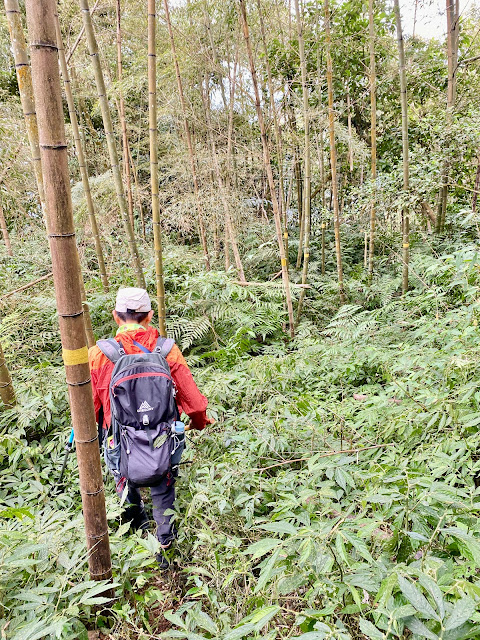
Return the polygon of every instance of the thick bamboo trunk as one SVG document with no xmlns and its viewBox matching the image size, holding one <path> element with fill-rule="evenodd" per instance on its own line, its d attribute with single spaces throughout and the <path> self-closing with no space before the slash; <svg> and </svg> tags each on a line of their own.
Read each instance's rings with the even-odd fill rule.
<svg viewBox="0 0 480 640">
<path fill-rule="evenodd" d="M 274 218 L 282 272 L 282 279 L 284 285 L 291 337 L 294 337 L 295 330 L 293 308 L 289 278 L 288 265 L 286 257 L 282 234 L 282 224 L 276 192 L 265 125 L 261 106 L 256 72 L 250 40 L 245 0 L 239 0 L 240 8 L 240 15 L 249 62 L 255 98 L 255 103 L 257 116 L 261 137 L 263 152 L 264 167 L 266 171 L 273 208 L 273 214 Z"/>
<path fill-rule="evenodd" d="M 101 67 L 98 47 L 92 23 L 88 0 L 79 0 L 84 23 L 90 57 L 92 62 L 105 133 L 118 204 L 122 221 L 127 239 L 138 286 L 144 288 L 145 281 L 141 265 L 140 258 L 134 235 L 134 231 L 130 221 L 127 203 L 124 192 L 118 156 L 111 117 L 110 108 L 106 91 L 104 77 Z"/>
<path fill-rule="evenodd" d="M 80 43 L 85 31 L 85 26 L 83 25 L 72 47 L 66 56 L 66 61 L 67 65 L 68 65 L 77 48 Z M 101 0 L 96 0 L 96 1 L 90 13 L 91 16 L 93 16 Z"/>
<path fill-rule="evenodd" d="M 31 45 L 31 56 L 33 85 L 36 98 L 42 169 L 44 180 L 48 222 L 47 227 L 53 267 L 55 290 L 73 427 L 75 435 L 85 527 L 89 556 L 88 560 L 91 579 L 97 580 L 110 579 L 112 574 L 103 482 L 88 359 L 78 267 L 79 263 L 76 245 L 62 106 L 55 26 L 56 0 L 26 0 L 27 20 Z"/>
<path fill-rule="evenodd" d="M 130 222 L 133 230 L 135 228 L 134 219 L 134 211 L 129 158 L 129 144 L 127 127 L 125 113 L 125 103 L 121 84 L 123 77 L 122 52 L 121 10 L 121 0 L 116 0 L 116 23 L 117 29 L 116 33 L 117 37 L 116 41 L 117 47 L 117 73 L 119 100 L 119 117 L 122 133 L 122 146 L 123 172 L 125 177 L 128 207 Z"/>
<path fill-rule="evenodd" d="M 198 225 L 204 256 L 206 269 L 210 270 L 210 262 L 205 229 L 197 176 L 195 150 L 192 141 L 186 105 L 183 90 L 183 86 L 177 57 L 174 37 L 169 13 L 168 0 L 164 0 L 165 16 L 167 23 L 169 34 L 177 82 L 177 86 L 182 109 L 184 129 L 186 138 L 191 170 L 197 214 Z"/>
<path fill-rule="evenodd" d="M 31 151 L 32 161 L 42 211 L 45 216 L 45 198 L 42 174 L 38 136 L 38 129 L 30 66 L 29 64 L 27 47 L 21 19 L 19 4 L 18 0 L 4 0 L 8 25 L 15 64 L 20 97 Z"/>
<path fill-rule="evenodd" d="M 159 331 L 162 336 L 166 336 L 166 316 L 165 293 L 163 274 L 162 242 L 160 220 L 158 164 L 157 119 L 156 69 L 156 21 L 155 0 L 148 0 L 147 6 L 148 16 L 148 77 L 149 111 L 150 154 L 151 187 L 155 266 Z"/>
<path fill-rule="evenodd" d="M 105 265 L 103 253 L 90 186 L 89 176 L 78 123 L 70 80 L 65 55 L 59 21 L 57 13 L 55 23 L 58 47 L 59 62 L 64 84 L 66 98 L 74 140 L 75 146 L 88 212 L 102 284 L 105 292 L 108 292 L 109 288 L 108 278 Z"/>
<path fill-rule="evenodd" d="M 13 407 L 16 403 L 16 398 L 10 374 L 7 367 L 1 343 L 0 344 L 0 398 L 5 406 L 8 408 Z"/>
<path fill-rule="evenodd" d="M 336 154 L 334 108 L 333 97 L 333 73 L 331 53 L 331 40 L 329 0 L 325 0 L 325 44 L 326 50 L 327 70 L 326 74 L 327 78 L 328 107 L 329 125 L 330 153 L 331 175 L 331 194 L 333 202 L 335 242 L 340 303 L 344 304 L 346 300 L 344 291 L 343 274 L 343 267 L 341 249 L 340 224 L 340 218 L 338 194 Z"/>
<path fill-rule="evenodd" d="M 294 0 L 297 24 L 301 72 L 302 84 L 303 108 L 304 130 L 304 197 L 303 216 L 304 220 L 303 259 L 302 284 L 307 285 L 309 260 L 310 242 L 311 212 L 311 163 L 310 140 L 309 97 L 307 82 L 307 72 L 303 32 L 304 28 L 303 17 L 300 12 L 299 0 Z M 300 321 L 305 294 L 305 288 L 303 288 L 300 293 L 297 310 L 296 323 Z"/>
<path fill-rule="evenodd" d="M 403 183 L 404 197 L 406 200 L 409 190 L 409 154 L 408 131 L 407 92 L 405 64 L 405 58 L 404 47 L 399 0 L 394 0 L 394 9 L 396 21 L 398 50 L 399 54 L 400 97 L 402 116 L 402 148 L 403 170 Z M 408 205 L 404 205 L 402 212 L 402 233 L 403 237 L 402 258 L 403 265 L 402 276 L 402 293 L 405 294 L 408 289 L 409 257 L 409 210 Z"/>
<path fill-rule="evenodd" d="M 372 191 L 370 209 L 369 259 L 368 260 L 368 277 L 371 282 L 373 276 L 376 215 L 376 181 L 377 177 L 376 156 L 376 73 L 375 46 L 374 7 L 374 0 L 369 0 L 369 43 L 370 65 L 369 76 L 370 74 L 370 92 L 371 114 L 371 169 Z"/>
<path fill-rule="evenodd" d="M 228 234 L 228 241 L 231 246 L 240 281 L 245 281 L 245 276 L 238 246 L 236 239 L 236 235 L 230 213 L 230 205 L 229 205 L 217 155 L 217 151 L 213 134 L 210 112 L 210 99 L 208 82 L 205 78 L 205 91 L 202 85 L 202 100 L 203 100 L 207 129 L 207 135 L 210 145 L 213 165 L 221 201 L 224 209 L 226 234 Z"/>
<path fill-rule="evenodd" d="M 7 253 L 9 256 L 13 256 L 13 253 L 11 243 L 7 226 L 2 203 L 0 196 L 0 226 Z"/>
<path fill-rule="evenodd" d="M 347 109 L 347 116 L 348 138 L 348 156 L 350 175 L 351 179 L 353 177 L 354 167 L 353 137 L 352 121 L 351 102 L 349 85 L 347 81 L 346 87 Z"/>
</svg>

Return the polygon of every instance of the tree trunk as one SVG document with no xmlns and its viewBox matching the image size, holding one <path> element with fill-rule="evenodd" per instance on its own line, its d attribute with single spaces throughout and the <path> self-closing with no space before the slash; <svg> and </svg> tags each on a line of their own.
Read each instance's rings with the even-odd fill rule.
<svg viewBox="0 0 480 640">
<path fill-rule="evenodd" d="M 370 92 L 371 114 L 371 169 L 372 191 L 370 209 L 370 226 L 369 249 L 368 272 L 368 280 L 371 282 L 373 276 L 374 262 L 375 235 L 376 217 L 376 182 L 377 178 L 376 155 L 376 73 L 375 46 L 374 7 L 374 0 L 369 0 L 369 43 L 370 65 Z"/>
<path fill-rule="evenodd" d="M 4 0 L 9 31 L 16 70 L 18 85 L 28 138 L 30 146 L 33 166 L 42 212 L 45 217 L 45 198 L 40 156 L 37 120 L 30 67 L 26 42 L 23 30 L 18 0 Z"/>
<path fill-rule="evenodd" d="M 335 242 L 340 303 L 344 304 L 346 301 L 344 290 L 342 256 L 341 252 L 340 219 L 337 178 L 336 152 L 334 118 L 333 85 L 333 73 L 331 53 L 330 11 L 329 4 L 329 0 L 325 0 L 325 39 L 327 66 L 327 81 L 329 125 L 330 151 L 331 177 L 331 195 L 333 202 Z"/>
<path fill-rule="evenodd" d="M 55 23 L 60 67 L 63 78 L 66 98 L 73 134 L 76 152 L 89 216 L 91 229 L 94 241 L 99 270 L 104 291 L 108 293 L 109 285 L 105 265 L 103 253 L 90 186 L 88 171 L 79 129 L 70 81 L 65 55 L 59 21 L 57 13 Z"/>
<path fill-rule="evenodd" d="M 75 233 L 71 197 L 58 65 L 55 20 L 56 5 L 55 0 L 26 0 L 27 20 L 31 45 L 31 54 L 33 85 L 36 97 L 42 168 L 44 179 L 48 221 L 47 226 L 53 267 L 56 298 L 73 427 L 75 435 L 85 527 L 89 554 L 88 562 L 91 578 L 97 580 L 110 579 L 112 574 L 103 482 L 86 342 L 78 268 L 79 261 L 75 241 Z"/>
<path fill-rule="evenodd" d="M 475 181 L 474 192 L 472 200 L 472 211 L 475 212 L 476 210 L 478 195 L 480 188 L 480 153 L 477 160 L 477 168 Z"/>
<path fill-rule="evenodd" d="M 307 282 L 309 261 L 310 233 L 311 221 L 311 164 L 310 141 L 309 98 L 307 79 L 307 72 L 303 33 L 304 27 L 304 18 L 300 11 L 299 0 L 294 0 L 297 24 L 300 60 L 302 83 L 303 109 L 304 129 L 304 204 L 303 208 L 304 228 L 303 251 L 304 249 L 303 261 L 302 284 L 306 286 Z M 300 319 L 305 295 L 305 288 L 301 289 L 297 310 L 296 323 L 298 324 Z"/>
<path fill-rule="evenodd" d="M 160 220 L 158 162 L 157 121 L 156 65 L 156 23 L 155 0 L 148 0 L 147 6 L 148 16 L 148 76 L 149 110 L 150 154 L 152 209 L 154 241 L 155 268 L 159 331 L 162 336 L 166 336 L 166 317 L 165 294 L 163 271 L 162 242 Z"/>
<path fill-rule="evenodd" d="M 403 182 L 404 198 L 408 198 L 409 184 L 409 154 L 408 131 L 407 92 L 405 64 L 405 58 L 400 9 L 399 4 L 399 0 L 394 0 L 394 7 L 397 31 L 397 38 L 399 57 L 400 88 L 401 92 L 400 97 L 402 116 L 402 148 L 403 170 Z M 402 293 L 405 294 L 408 289 L 409 255 L 409 210 L 408 205 L 404 205 L 402 212 L 402 221 L 403 243 L 402 259 L 403 263 L 402 282 Z"/>
<path fill-rule="evenodd" d="M 197 176 L 195 151 L 192 142 L 185 99 L 183 91 L 183 86 L 179 68 L 173 32 L 169 13 L 168 0 L 164 0 L 165 16 L 168 28 L 177 82 L 178 91 L 182 109 L 184 127 L 186 138 L 189 157 L 197 212 L 197 217 L 201 243 L 202 243 L 206 269 L 210 271 L 210 263 L 205 229 Z"/>
<path fill-rule="evenodd" d="M 282 225 L 271 164 L 270 153 L 266 134 L 266 130 L 261 107 L 258 86 L 257 77 L 249 34 L 246 10 L 245 0 L 239 0 L 240 8 L 240 16 L 242 24 L 249 62 L 255 98 L 255 103 L 258 122 L 260 130 L 262 143 L 264 164 L 267 175 L 272 202 L 276 233 L 279 250 L 282 273 L 282 279 L 284 285 L 291 337 L 293 338 L 295 329 L 294 324 L 293 306 L 292 302 L 289 278 L 288 267 L 282 235 Z"/>
<path fill-rule="evenodd" d="M 10 374 L 7 367 L 2 347 L 0 342 L 0 398 L 6 407 L 10 408 L 16 405 L 16 398 Z"/>
<path fill-rule="evenodd" d="M 7 226 L 1 199 L 0 195 L 0 226 L 7 253 L 9 256 L 13 256 L 13 253 Z"/>
<path fill-rule="evenodd" d="M 354 167 L 353 137 L 352 126 L 352 120 L 351 105 L 349 85 L 347 81 L 346 87 L 347 109 L 347 116 L 348 138 L 348 155 L 350 175 L 351 179 L 353 177 Z"/>
<path fill-rule="evenodd" d="M 120 169 L 109 104 L 106 92 L 104 78 L 100 63 L 99 52 L 89 9 L 88 0 L 79 0 L 83 18 L 89 53 L 91 58 L 102 116 L 107 144 L 118 204 L 124 229 L 126 234 L 138 286 L 144 288 L 145 282 L 133 228 L 130 221 Z"/>
<path fill-rule="evenodd" d="M 121 83 L 123 78 L 122 53 L 121 9 L 121 0 L 116 0 L 116 25 L 117 29 L 116 33 L 117 55 L 117 78 L 119 85 L 118 89 L 119 97 L 119 116 L 122 133 L 122 146 L 123 172 L 125 177 L 128 207 L 130 222 L 132 229 L 135 229 L 134 218 L 134 211 L 129 158 L 129 144 L 127 127 L 125 113 L 125 105 Z"/>
<path fill-rule="evenodd" d="M 221 174 L 213 132 L 210 114 L 210 99 L 208 82 L 205 77 L 205 91 L 202 84 L 202 97 L 205 113 L 207 129 L 207 137 L 210 143 L 212 159 L 220 196 L 224 210 L 225 218 L 225 227 L 228 234 L 228 238 L 231 245 L 240 281 L 245 281 L 245 277 L 240 254 L 236 240 L 236 236 L 230 213 L 230 208 L 225 191 L 225 186 Z"/>
</svg>

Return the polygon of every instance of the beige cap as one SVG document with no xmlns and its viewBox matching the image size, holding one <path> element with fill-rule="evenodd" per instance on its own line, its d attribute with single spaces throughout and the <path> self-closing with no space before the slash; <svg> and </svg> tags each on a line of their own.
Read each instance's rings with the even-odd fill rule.
<svg viewBox="0 0 480 640">
<path fill-rule="evenodd" d="M 146 290 L 139 288 L 135 288 L 120 288 L 117 293 L 115 311 L 124 313 L 128 310 L 136 312 L 148 312 L 152 310 L 150 298 Z"/>
</svg>

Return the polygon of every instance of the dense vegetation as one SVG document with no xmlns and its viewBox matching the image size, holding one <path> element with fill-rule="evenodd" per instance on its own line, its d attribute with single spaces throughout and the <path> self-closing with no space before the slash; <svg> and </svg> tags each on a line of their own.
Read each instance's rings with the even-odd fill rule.
<svg viewBox="0 0 480 640">
<path fill-rule="evenodd" d="M 370 127 L 368 67 L 368 3 L 353 0 L 333 4 L 332 29 L 340 220 L 346 304 L 340 305 L 329 162 L 323 4 L 304 4 L 313 175 L 310 258 L 302 316 L 291 339 L 258 126 L 252 103 L 246 55 L 240 42 L 235 3 L 197 1 L 172 11 L 189 118 L 196 147 L 199 190 L 211 264 L 207 271 L 200 243 L 180 105 L 166 26 L 159 23 L 158 54 L 160 190 L 168 329 L 184 352 L 217 423 L 189 440 L 178 485 L 177 517 L 179 533 L 175 570 L 160 575 L 154 559 L 158 544 L 152 532 L 143 537 L 124 524 L 111 477 L 104 473 L 116 599 L 105 599 L 105 584 L 89 581 L 76 459 L 70 455 L 63 485 L 57 482 L 71 425 L 53 288 L 49 279 L 8 297 L 4 295 L 52 271 L 30 162 L 4 16 L 0 16 L 0 132 L 2 136 L 0 196 L 14 255 L 0 245 L 0 338 L 17 397 L 16 407 L 0 407 L 0 631 L 7 640 L 111 638 L 117 640 L 177 637 L 188 640 L 401 638 L 455 640 L 480 637 L 480 590 L 479 457 L 480 391 L 478 215 L 472 202 L 479 144 L 478 78 L 474 70 L 479 20 L 474 11 L 461 17 L 458 70 L 456 109 L 446 110 L 446 43 L 409 37 L 406 50 L 409 99 L 410 189 L 402 192 L 402 157 L 397 56 L 391 7 L 379 0 L 375 9 L 377 72 L 377 181 L 370 180 Z M 70 158 L 78 246 L 95 337 L 113 335 L 111 312 L 117 287 L 136 283 L 119 222 L 103 127 L 84 43 L 75 54 L 78 106 L 110 284 L 109 293 L 102 289 L 75 153 Z M 302 84 L 294 11 L 281 2 L 262 1 L 268 48 L 264 55 L 257 6 L 247 4 L 271 142 L 275 146 L 266 61 L 270 62 L 278 110 L 282 114 L 284 157 L 274 155 L 275 179 L 284 170 L 288 214 L 290 275 L 295 310 L 301 290 L 299 207 L 295 167 L 303 152 Z M 135 227 L 147 285 L 153 294 L 155 273 L 150 214 L 145 28 L 144 2 L 123 2 L 123 80 L 108 83 L 115 124 L 120 132 L 116 101 L 124 94 L 134 172 Z M 227 220 L 212 166 L 209 137 L 214 137 L 227 200 L 248 286 L 242 280 L 224 243 Z M 106 70 L 115 67 L 115 2 L 101 2 L 94 20 Z M 59 13 L 68 50 L 82 26 L 76 2 L 62 0 Z M 402 220 L 408 207 L 411 223 L 408 291 L 402 295 Z M 373 276 L 368 275 L 365 232 L 374 195 L 377 217 Z M 448 203 L 444 226 L 429 215 L 445 174 L 448 178 Z M 238 56 L 237 97 L 229 110 L 233 65 Z M 202 102 L 202 73 L 208 73 L 208 105 Z M 233 157 L 227 145 L 233 134 Z"/>
</svg>

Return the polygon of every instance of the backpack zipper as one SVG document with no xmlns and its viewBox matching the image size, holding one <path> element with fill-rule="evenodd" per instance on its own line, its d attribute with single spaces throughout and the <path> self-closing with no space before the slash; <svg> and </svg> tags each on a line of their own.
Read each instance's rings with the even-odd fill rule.
<svg viewBox="0 0 480 640">
<path fill-rule="evenodd" d="M 131 374 L 133 375 L 126 376 L 116 381 L 112 388 L 112 393 L 115 397 L 115 388 L 121 384 L 121 383 L 131 379 L 143 377 L 165 377 L 173 383 L 173 381 L 171 377 L 164 373 L 158 372 L 144 372 L 146 373 Z"/>
</svg>

